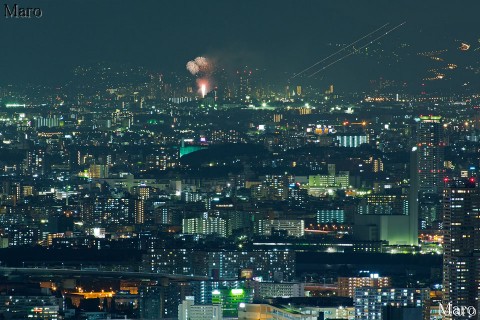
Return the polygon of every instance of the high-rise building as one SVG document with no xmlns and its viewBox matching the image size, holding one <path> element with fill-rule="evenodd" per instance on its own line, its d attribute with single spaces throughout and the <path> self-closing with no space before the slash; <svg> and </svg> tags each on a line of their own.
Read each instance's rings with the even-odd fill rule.
<svg viewBox="0 0 480 320">
<path fill-rule="evenodd" d="M 443 193 L 443 223 L 444 233 L 443 290 L 443 305 L 446 310 L 449 304 L 454 306 L 477 307 L 478 303 L 480 278 L 480 196 L 480 190 L 474 178 L 465 178 L 448 180 L 445 178 L 445 187 Z M 455 319 L 469 319 L 469 317 L 455 316 Z M 454 319 L 447 315 L 444 319 Z"/>
<path fill-rule="evenodd" d="M 441 116 L 433 116 L 420 116 L 420 120 L 417 125 L 417 135 L 416 142 L 418 153 L 416 166 L 418 174 L 417 178 L 419 191 L 423 193 L 440 193 L 443 185 L 443 179 L 445 171 L 444 166 L 444 149 L 445 145 L 444 134 L 444 129 Z"/>
<path fill-rule="evenodd" d="M 429 289 L 401 288 L 382 288 L 362 287 L 355 290 L 354 298 L 355 312 L 355 320 L 385 320 L 390 319 L 388 315 L 389 311 L 387 307 L 392 308 L 420 308 L 421 310 L 417 317 L 413 317 L 408 320 L 430 320 L 430 293 Z"/>
<path fill-rule="evenodd" d="M 134 209 L 135 223 L 138 224 L 143 224 L 145 219 L 145 202 L 144 200 L 140 198 L 141 199 L 135 199 L 134 204 Z"/>
</svg>

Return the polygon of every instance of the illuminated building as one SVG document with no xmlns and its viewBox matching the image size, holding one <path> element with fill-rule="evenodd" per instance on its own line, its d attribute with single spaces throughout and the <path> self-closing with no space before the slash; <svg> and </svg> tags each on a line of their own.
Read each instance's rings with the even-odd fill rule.
<svg viewBox="0 0 480 320">
<path fill-rule="evenodd" d="M 9 244 L 10 247 L 15 246 L 28 246 L 36 244 L 40 238 L 40 233 L 38 228 L 17 227 L 13 227 L 8 230 Z"/>
<path fill-rule="evenodd" d="M 179 152 L 179 156 L 180 158 L 187 154 L 201 150 L 206 148 L 205 146 L 191 145 L 185 145 L 186 139 L 182 139 L 182 140 Z"/>
<path fill-rule="evenodd" d="M 89 178 L 94 179 L 104 178 L 108 178 L 109 173 L 109 167 L 106 165 L 95 164 L 91 164 L 89 168 Z"/>
<path fill-rule="evenodd" d="M 327 90 L 326 89 L 325 94 L 333 94 L 334 92 L 334 86 L 332 83 Z"/>
<path fill-rule="evenodd" d="M 22 186 L 22 193 L 23 197 L 25 197 L 32 196 L 33 194 L 33 186 Z"/>
<path fill-rule="evenodd" d="M 289 185 L 288 192 L 288 202 L 290 207 L 292 207 L 302 209 L 306 209 L 308 202 L 308 189 L 301 188 L 299 184 L 297 183 L 298 184 L 293 184 Z"/>
<path fill-rule="evenodd" d="M 255 299 L 261 299 L 279 297 L 304 297 L 305 284 L 300 282 L 265 282 L 253 281 L 254 295 Z"/>
<path fill-rule="evenodd" d="M 141 199 L 135 199 L 134 202 L 134 211 L 135 223 L 138 224 L 143 224 L 145 219 L 145 200 Z"/>
<path fill-rule="evenodd" d="M 296 90 L 296 94 L 299 96 L 303 95 L 302 94 L 302 86 L 298 85 L 297 84 Z"/>
<path fill-rule="evenodd" d="M 3 314 L 6 319 L 31 319 L 54 320 L 59 319 L 59 311 L 61 303 L 55 296 L 35 296 L 13 295 L 0 295 L 0 315 Z"/>
<path fill-rule="evenodd" d="M 121 111 L 117 109 L 116 111 L 112 113 L 112 117 L 111 122 L 114 126 L 127 129 L 133 124 L 133 113 L 129 112 L 121 112 Z"/>
<path fill-rule="evenodd" d="M 312 187 L 325 187 L 332 186 L 336 185 L 336 180 L 334 175 L 310 175 L 309 178 L 309 186 Z"/>
<path fill-rule="evenodd" d="M 199 218 L 183 219 L 182 226 L 182 232 L 185 234 L 197 234 L 212 235 L 214 234 L 221 237 L 226 237 L 227 235 L 226 221 L 223 218 L 209 217 L 207 218 Z"/>
<path fill-rule="evenodd" d="M 349 171 L 339 171 L 337 175 L 335 169 L 335 164 L 329 164 L 328 174 L 319 175 L 308 175 L 308 191 L 310 195 L 316 196 L 320 194 L 328 192 L 333 194 L 333 190 L 340 189 L 347 189 L 350 185 L 350 180 Z"/>
<path fill-rule="evenodd" d="M 384 171 L 384 166 L 383 162 L 381 158 L 377 158 L 371 157 L 369 159 L 364 162 L 368 163 L 372 165 L 372 172 L 376 172 L 375 173 Z"/>
<path fill-rule="evenodd" d="M 283 117 L 282 114 L 274 114 L 273 118 L 273 122 L 278 123 L 279 121 L 280 123 Z"/>
<path fill-rule="evenodd" d="M 134 193 L 137 194 L 140 199 L 145 200 L 149 199 L 151 190 L 149 189 L 152 189 L 148 186 L 144 185 L 141 185 L 137 187 L 134 187 Z"/>
<path fill-rule="evenodd" d="M 58 127 L 60 124 L 60 119 L 55 116 L 51 117 L 46 117 L 48 118 L 43 117 L 39 117 L 35 119 L 35 127 L 37 128 L 46 127 L 51 128 Z"/>
<path fill-rule="evenodd" d="M 417 125 L 417 143 L 418 157 L 417 155 L 418 185 L 419 191 L 423 193 L 441 193 L 443 183 L 442 181 L 445 172 L 444 165 L 444 149 L 445 145 L 444 134 L 444 129 L 441 116 L 420 116 L 420 120 Z"/>
<path fill-rule="evenodd" d="M 322 210 L 317 210 L 317 223 L 344 223 L 345 219 L 345 213 L 343 209 L 320 209 Z"/>
<path fill-rule="evenodd" d="M 312 114 L 312 109 L 309 107 L 303 107 L 298 109 L 300 115 L 307 115 Z"/>
<path fill-rule="evenodd" d="M 102 225 L 130 225 L 134 223 L 135 214 L 134 199 L 125 198 L 97 197 L 94 199 L 87 199 L 83 200 L 80 207 L 80 211 L 82 219 L 87 226 Z"/>
<path fill-rule="evenodd" d="M 226 288 L 220 288 L 212 291 L 212 305 L 221 305 L 222 312 L 224 317 L 232 317 L 236 316 L 238 312 L 239 306 L 253 301 L 253 294 L 251 289 L 243 288 L 232 288 L 234 289 Z"/>
<path fill-rule="evenodd" d="M 27 152 L 26 165 L 30 173 L 42 175 L 46 173 L 46 153 L 44 149 L 42 148 L 35 148 L 32 150 Z"/>
<path fill-rule="evenodd" d="M 167 160 L 168 156 L 164 154 L 160 155 L 156 154 L 151 154 L 146 156 L 146 161 L 147 169 L 150 170 L 166 170 L 167 168 Z"/>
<path fill-rule="evenodd" d="M 407 320 L 430 320 L 430 307 L 430 294 L 429 289 L 401 288 L 379 288 L 363 287 L 355 289 L 354 299 L 355 313 L 355 320 L 389 320 L 387 307 L 394 308 L 419 308 L 417 313 L 420 317 L 414 317 Z"/>
<path fill-rule="evenodd" d="M 256 227 L 255 234 L 263 236 L 270 236 L 275 231 L 285 231 L 288 236 L 293 237 L 303 237 L 305 232 L 304 230 L 305 228 L 304 220 L 284 220 L 279 219 L 275 220 L 258 220 Z"/>
<path fill-rule="evenodd" d="M 236 96 L 242 100 L 246 99 L 246 97 L 252 93 L 252 71 L 245 68 L 243 70 L 237 71 L 237 77 L 238 85 L 237 89 Z"/>
<path fill-rule="evenodd" d="M 187 296 L 185 300 L 178 306 L 178 320 L 189 320 L 193 319 L 198 320 L 219 320 L 223 319 L 222 314 L 222 310 L 220 305 L 194 305 L 194 296 Z"/>
<path fill-rule="evenodd" d="M 367 196 L 366 203 L 362 209 L 362 214 L 375 214 L 398 215 L 409 215 L 409 204 L 407 195 L 399 194 L 371 194 Z"/>
<path fill-rule="evenodd" d="M 287 199 L 288 195 L 288 187 L 293 181 L 293 177 L 290 175 L 266 175 L 262 183 L 252 188 L 252 196 L 257 199 L 282 200 Z"/>
<path fill-rule="evenodd" d="M 213 293 L 221 289 L 225 290 L 243 288 L 247 287 L 247 282 L 244 280 L 232 279 L 234 280 L 216 280 L 194 281 L 189 282 L 192 287 L 192 296 L 194 296 L 195 304 L 204 305 L 211 305 L 215 301 Z"/>
<path fill-rule="evenodd" d="M 301 308 L 275 306 L 267 304 L 240 304 L 238 312 L 238 320 L 245 320 L 272 319 L 279 320 L 313 320 L 324 319 L 324 315 L 323 308 L 310 308 L 308 307 L 300 309 Z M 330 317 L 325 319 L 342 319 L 344 318 Z"/>
<path fill-rule="evenodd" d="M 390 245 L 407 245 L 414 246 L 418 244 L 418 223 L 413 215 L 371 214 L 355 214 L 354 217 L 353 233 L 356 240 L 365 241 L 388 241 Z"/>
<path fill-rule="evenodd" d="M 370 274 L 370 277 L 338 277 L 338 296 L 344 297 L 348 297 L 353 298 L 357 288 L 365 287 L 380 288 L 390 287 L 391 283 L 390 277 L 381 277 L 377 274 Z"/>
<path fill-rule="evenodd" d="M 166 206 L 162 203 L 159 204 L 155 203 L 154 208 L 155 222 L 159 224 L 164 224 L 169 225 L 173 223 L 172 210 Z"/>
<path fill-rule="evenodd" d="M 354 216 L 353 234 L 355 239 L 365 241 L 388 241 L 390 245 L 403 245 L 416 246 L 418 243 L 418 216 L 414 210 L 412 210 L 410 204 L 412 200 L 409 195 L 403 194 L 401 190 L 394 190 L 384 189 L 389 192 L 378 194 L 370 194 L 358 205 L 358 209 Z"/>
<path fill-rule="evenodd" d="M 242 140 L 238 131 L 236 130 L 230 129 L 232 130 L 212 130 L 207 140 L 214 144 L 231 143 L 237 143 L 242 141 Z"/>
<path fill-rule="evenodd" d="M 480 259 L 478 255 L 480 248 L 480 194 L 478 185 L 474 178 L 461 178 L 446 181 L 443 193 L 443 226 L 444 230 L 443 293 L 443 305 L 446 306 L 450 303 L 454 306 L 473 306 L 477 307 L 478 302 L 480 275 Z M 456 317 L 453 319 L 466 319 L 469 317 Z"/>
<path fill-rule="evenodd" d="M 369 137 L 366 135 L 355 135 L 351 134 L 353 135 L 337 135 L 336 138 L 339 147 L 358 147 L 362 144 L 364 144 L 369 142 Z"/>
<path fill-rule="evenodd" d="M 294 278 L 296 269 L 295 256 L 295 251 L 286 251 L 274 249 L 268 250 L 242 251 L 201 251 L 189 249 L 156 249 L 143 257 L 143 267 L 150 272 L 159 273 L 192 275 L 213 277 L 219 279 L 237 279 L 240 270 L 245 269 L 252 269 L 254 277 L 260 277 L 266 281 L 273 280 L 276 275 L 279 280 L 289 281 Z"/>
<path fill-rule="evenodd" d="M 416 129 L 416 144 L 412 150 L 411 166 L 414 170 L 410 177 L 412 189 L 412 202 L 416 203 L 420 217 L 430 227 L 434 222 L 441 219 L 441 193 L 445 171 L 444 151 L 445 147 L 444 125 L 441 116 L 420 116 Z"/>
</svg>

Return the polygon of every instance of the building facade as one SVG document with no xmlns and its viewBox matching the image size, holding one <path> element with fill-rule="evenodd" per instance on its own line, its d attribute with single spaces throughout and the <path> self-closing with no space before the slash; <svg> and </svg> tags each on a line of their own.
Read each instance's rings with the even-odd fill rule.
<svg viewBox="0 0 480 320">
<path fill-rule="evenodd" d="M 445 308 L 450 304 L 454 306 L 472 306 L 478 309 L 478 304 L 480 277 L 480 196 L 479 188 L 475 178 L 463 178 L 446 181 L 443 196 L 443 218 L 444 238 L 443 285 L 443 299 L 442 303 Z M 455 319 L 468 319 L 468 317 L 455 316 Z M 454 319 L 447 316 L 446 319 Z"/>
</svg>

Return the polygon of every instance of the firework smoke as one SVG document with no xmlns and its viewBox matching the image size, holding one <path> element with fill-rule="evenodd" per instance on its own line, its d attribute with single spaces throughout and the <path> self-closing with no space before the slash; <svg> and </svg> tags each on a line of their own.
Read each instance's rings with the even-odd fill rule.
<svg viewBox="0 0 480 320">
<path fill-rule="evenodd" d="M 186 68 L 190 73 L 196 77 L 197 86 L 199 95 L 203 98 L 205 97 L 207 93 L 211 90 L 213 80 L 214 64 L 212 60 L 208 58 L 202 57 L 201 56 L 194 58 L 196 59 L 187 62 Z"/>
<path fill-rule="evenodd" d="M 198 57 L 193 60 L 187 62 L 186 67 L 189 72 L 193 75 L 198 75 L 196 74 L 201 73 L 206 74 L 211 73 L 212 69 L 213 69 L 212 64 L 207 58 L 203 57 Z"/>
<path fill-rule="evenodd" d="M 200 69 L 199 68 L 197 64 L 193 61 L 189 61 L 186 65 L 187 70 L 193 75 L 194 75 L 199 72 Z"/>
</svg>

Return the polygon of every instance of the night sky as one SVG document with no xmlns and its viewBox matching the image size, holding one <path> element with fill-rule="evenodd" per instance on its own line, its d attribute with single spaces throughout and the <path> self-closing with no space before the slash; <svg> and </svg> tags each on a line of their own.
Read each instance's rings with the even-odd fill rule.
<svg viewBox="0 0 480 320">
<path fill-rule="evenodd" d="M 12 1 L 6 0 L 2 5 L 0 21 L 2 36 L 0 71 L 0 82 L 60 82 L 67 77 L 73 66 L 101 61 L 141 65 L 160 72 L 174 71 L 185 72 L 185 62 L 199 55 L 211 56 L 225 66 L 249 65 L 267 69 L 272 78 L 283 72 L 298 72 L 338 49 L 332 48 L 329 43 L 347 44 L 386 23 L 393 25 L 406 21 L 405 25 L 382 39 L 387 52 L 401 43 L 409 43 L 412 53 L 454 47 L 460 40 L 472 44 L 467 63 L 479 61 L 480 51 L 472 51 L 479 46 L 480 30 L 477 23 L 480 1 L 463 1 L 461 5 L 448 1 L 343 1 L 269 0 L 227 1 L 223 0 L 179 1 L 144 0 L 140 1 L 72 1 L 60 0 L 16 2 L 21 6 L 41 7 L 44 16 L 39 19 L 5 19 L 4 4 L 14 5 Z M 322 77 L 354 78 L 365 73 L 358 60 L 348 58 L 332 67 Z M 387 68 L 383 65 L 379 67 L 386 77 L 395 75 L 398 69 L 405 71 L 405 66 Z M 463 57 L 457 57 L 455 63 L 461 65 Z M 407 65 L 413 69 L 419 69 L 417 65 Z"/>
</svg>

